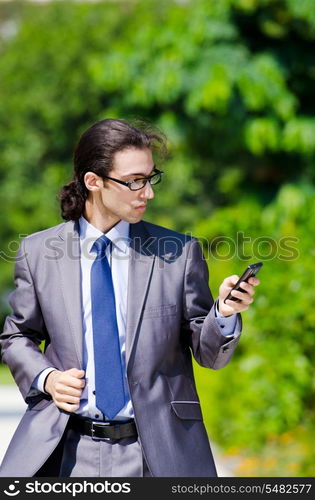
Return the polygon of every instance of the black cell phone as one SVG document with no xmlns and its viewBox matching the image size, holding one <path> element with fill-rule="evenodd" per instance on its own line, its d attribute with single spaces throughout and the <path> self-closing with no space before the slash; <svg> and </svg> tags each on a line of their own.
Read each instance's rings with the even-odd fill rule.
<svg viewBox="0 0 315 500">
<path fill-rule="evenodd" d="M 255 276 L 259 271 L 263 264 L 262 262 L 258 262 L 252 264 L 248 266 L 237 282 L 234 286 L 231 291 L 228 295 L 224 300 L 224 304 L 227 300 L 240 301 L 237 298 L 232 296 L 231 293 L 233 290 L 237 290 L 243 292 L 244 290 L 239 286 L 241 282 L 245 281 L 246 282 L 247 282 L 249 278 Z"/>
</svg>

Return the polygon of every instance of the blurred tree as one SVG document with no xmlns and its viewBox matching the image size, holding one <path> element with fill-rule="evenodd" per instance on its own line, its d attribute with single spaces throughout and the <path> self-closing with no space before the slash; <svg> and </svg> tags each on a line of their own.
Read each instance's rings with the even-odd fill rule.
<svg viewBox="0 0 315 500">
<path fill-rule="evenodd" d="M 244 199 L 237 206 L 221 208 L 215 215 L 196 223 L 193 232 L 196 236 L 201 235 L 210 269 L 210 282 L 212 289 L 217 289 L 224 275 L 241 273 L 247 262 L 262 260 L 265 264 L 260 272 L 261 282 L 254 305 L 243 316 L 243 336 L 231 363 L 223 370 L 215 373 L 202 369 L 196 365 L 195 370 L 203 401 L 204 414 L 208 430 L 234 455 L 241 455 L 250 450 L 251 460 L 240 463 L 239 475 L 269 476 L 315 476 L 315 455 L 313 447 L 315 415 L 313 402 L 315 397 L 314 357 L 315 343 L 315 317 L 314 313 L 315 293 L 313 285 L 315 245 L 312 228 L 315 212 L 315 188 L 305 184 L 296 185 L 286 184 L 281 187 L 276 199 L 264 208 L 253 198 Z M 267 456 L 276 458 L 268 462 Z"/>
<path fill-rule="evenodd" d="M 0 66 L 2 103 L 0 111 L 1 143 L 1 166 L 6 208 L 1 225 L 5 235 L 32 231 L 57 220 L 58 210 L 52 199 L 61 181 L 69 177 L 72 149 L 81 131 L 93 121 L 107 116 L 147 118 L 160 125 L 169 136 L 171 149 L 164 192 L 154 202 L 155 212 L 168 223 L 180 229 L 188 229 L 192 219 L 208 215 L 213 207 L 233 203 L 245 192 L 253 192 L 265 203 L 271 200 L 283 182 L 314 178 L 313 164 L 315 145 L 314 100 L 311 95 L 315 77 L 313 44 L 315 35 L 315 21 L 312 15 L 312 0 L 297 3 L 287 0 L 199 0 L 192 2 L 147 1 L 94 3 L 54 2 L 44 5 L 23 4 L 22 15 L 13 1 L 11 7 L 17 26 L 15 36 L 2 36 Z"/>
</svg>

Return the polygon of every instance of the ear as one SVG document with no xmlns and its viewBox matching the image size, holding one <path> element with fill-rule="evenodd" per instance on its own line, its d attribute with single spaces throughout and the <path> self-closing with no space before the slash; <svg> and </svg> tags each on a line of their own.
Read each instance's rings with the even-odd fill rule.
<svg viewBox="0 0 315 500">
<path fill-rule="evenodd" d="M 100 190 L 103 186 L 103 179 L 96 174 L 92 172 L 87 172 L 84 176 L 84 181 L 86 188 L 90 191 L 95 192 L 100 191 Z"/>
</svg>

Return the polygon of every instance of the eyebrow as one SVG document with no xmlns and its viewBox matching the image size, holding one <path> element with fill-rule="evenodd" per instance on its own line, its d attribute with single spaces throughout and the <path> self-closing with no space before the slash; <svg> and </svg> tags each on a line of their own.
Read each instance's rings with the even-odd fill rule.
<svg viewBox="0 0 315 500">
<path fill-rule="evenodd" d="M 142 178 L 144 178 L 149 177 L 155 169 L 156 167 L 157 166 L 153 165 L 151 172 L 148 177 L 143 172 L 139 173 L 133 173 L 127 174 L 123 176 L 120 177 L 125 178 L 126 178 L 134 176 L 142 176 Z"/>
</svg>

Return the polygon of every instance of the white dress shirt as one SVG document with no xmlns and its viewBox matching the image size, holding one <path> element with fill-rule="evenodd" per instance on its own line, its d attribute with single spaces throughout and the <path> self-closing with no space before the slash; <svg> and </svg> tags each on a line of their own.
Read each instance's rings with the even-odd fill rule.
<svg viewBox="0 0 315 500">
<path fill-rule="evenodd" d="M 83 309 L 82 314 L 83 336 L 83 369 L 85 373 L 86 384 L 81 396 L 80 406 L 76 413 L 99 421 L 106 420 L 106 415 L 96 408 L 93 336 L 91 306 L 90 274 L 92 265 L 96 257 L 96 253 L 90 251 L 94 243 L 103 233 L 98 229 L 90 224 L 82 215 L 79 220 L 81 258 L 80 256 L 81 274 L 81 292 Z M 126 375 L 125 343 L 126 331 L 127 299 L 130 243 L 129 234 L 129 223 L 122 220 L 105 234 L 111 240 L 111 244 L 107 246 L 106 253 L 111 269 L 115 296 L 116 312 L 122 364 L 123 368 L 126 399 L 124 406 L 114 418 L 120 420 L 128 419 L 134 416 Z M 236 315 L 224 318 L 216 309 L 216 319 L 224 335 L 232 338 L 236 324 Z M 46 377 L 54 368 L 47 368 L 33 381 L 33 387 L 43 392 Z"/>
<path fill-rule="evenodd" d="M 82 316 L 83 326 L 83 368 L 86 372 L 86 385 L 82 394 L 80 407 L 77 413 L 96 419 L 101 420 L 106 417 L 97 409 L 95 399 L 94 359 L 92 317 L 91 310 L 91 300 L 90 277 L 92 265 L 96 257 L 96 253 L 90 251 L 94 242 L 104 234 L 81 217 L 79 221 L 80 227 L 81 262 L 81 285 L 83 312 Z M 111 244 L 106 247 L 106 255 L 111 268 L 115 298 L 117 323 L 118 329 L 122 364 L 123 368 L 124 376 L 125 393 L 127 397 L 125 405 L 116 416 L 115 419 L 127 419 L 133 417 L 133 411 L 130 398 L 126 375 L 125 345 L 126 329 L 127 303 L 128 276 L 129 258 L 129 223 L 122 220 L 106 233 L 106 237 L 111 240 Z"/>
</svg>

